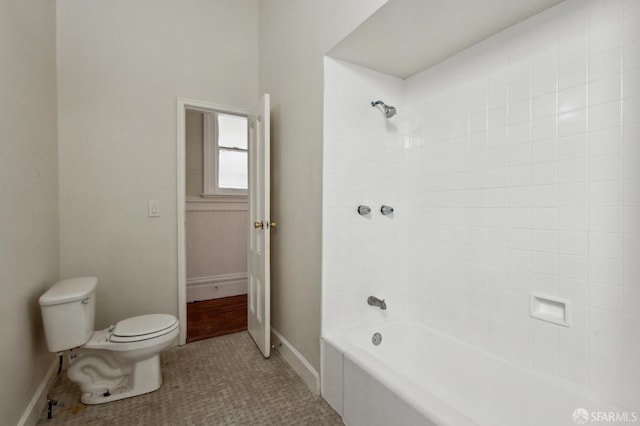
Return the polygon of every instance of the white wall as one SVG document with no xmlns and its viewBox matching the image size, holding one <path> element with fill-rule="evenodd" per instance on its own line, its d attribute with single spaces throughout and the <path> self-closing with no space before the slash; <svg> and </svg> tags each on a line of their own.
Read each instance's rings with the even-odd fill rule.
<svg viewBox="0 0 640 426">
<path fill-rule="evenodd" d="M 322 145 L 323 55 L 383 4 L 387 0 L 315 1 L 277 0 L 260 0 L 260 32 L 259 36 L 260 62 L 259 92 L 271 94 L 272 116 L 272 217 L 279 225 L 277 231 L 272 233 L 272 324 L 308 361 L 318 371 L 320 358 L 321 233 L 322 221 Z"/>
<path fill-rule="evenodd" d="M 249 109 L 257 100 L 258 64 L 258 2 L 254 0 L 189 0 L 180 2 L 143 0 L 135 1 L 86 2 L 79 0 L 59 0 L 57 5 L 60 171 L 60 264 L 62 276 L 93 275 L 98 277 L 97 327 L 102 327 L 129 316 L 155 312 L 177 313 L 176 144 L 176 97 L 180 96 Z M 161 218 L 147 218 L 148 199 L 160 200 Z"/>
<path fill-rule="evenodd" d="M 403 165 L 404 132 L 403 117 L 407 117 L 403 102 L 405 85 L 403 80 L 330 58 L 325 58 L 323 197 L 323 255 L 322 332 L 325 336 L 338 328 L 373 323 L 402 316 L 403 310 L 403 290 L 405 286 L 406 228 L 406 175 Z M 389 120 L 385 118 L 380 107 L 372 108 L 371 101 L 381 100 L 397 108 L 398 114 Z M 385 299 L 389 309 L 385 311 L 367 305 L 367 297 L 372 295 Z M 394 206 L 394 216 L 383 216 L 379 211 L 382 204 Z M 372 214 L 362 217 L 356 212 L 360 204 L 371 206 Z"/>
<path fill-rule="evenodd" d="M 0 307 L 0 339 L 3 343 L 0 353 L 0 411 L 3 424 L 17 424 L 52 364 L 55 358 L 46 348 L 38 300 L 41 294 L 58 279 L 58 173 L 56 107 L 55 10 L 54 2 L 28 1 L 7 1 L 0 3 L 0 137 Z"/>
<path fill-rule="evenodd" d="M 640 148 L 640 4 L 636 2 L 569 1 L 513 28 L 407 81 L 407 100 L 415 125 L 410 134 L 412 141 L 409 184 L 412 196 L 411 240 L 412 264 L 407 302 L 410 316 L 500 357 L 587 388 L 612 401 L 631 408 L 640 406 L 640 279 L 638 273 L 640 266 Z M 529 292 L 537 292 L 569 299 L 572 304 L 572 325 L 568 328 L 529 318 Z"/>
</svg>

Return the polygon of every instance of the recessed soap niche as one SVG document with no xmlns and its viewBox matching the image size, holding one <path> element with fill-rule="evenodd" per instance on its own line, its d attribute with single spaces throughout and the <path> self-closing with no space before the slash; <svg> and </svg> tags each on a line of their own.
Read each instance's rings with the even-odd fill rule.
<svg viewBox="0 0 640 426">
<path fill-rule="evenodd" d="M 530 298 L 530 317 L 567 327 L 569 327 L 571 322 L 571 310 L 570 301 L 552 296 L 543 295 L 541 294 L 531 293 Z"/>
</svg>

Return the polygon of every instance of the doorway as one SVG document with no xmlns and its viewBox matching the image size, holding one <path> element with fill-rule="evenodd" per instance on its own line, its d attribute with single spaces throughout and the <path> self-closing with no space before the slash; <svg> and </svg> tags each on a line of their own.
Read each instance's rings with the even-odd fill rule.
<svg viewBox="0 0 640 426">
<path fill-rule="evenodd" d="M 247 314 L 247 227 L 248 197 L 247 193 L 248 111 L 231 107 L 192 100 L 178 99 L 178 213 L 179 235 L 179 310 L 181 326 L 180 344 L 237 331 L 246 330 Z"/>
<path fill-rule="evenodd" d="M 247 302 L 248 184 L 248 116 L 221 110 L 207 110 L 187 109 L 185 113 L 186 220 L 187 324 L 187 342 L 238 332 L 247 329 Z"/>
<path fill-rule="evenodd" d="M 178 311 L 180 323 L 179 345 L 187 343 L 187 302 L 196 303 L 207 300 L 216 305 L 216 316 L 223 321 L 243 309 L 249 333 L 265 357 L 269 357 L 270 343 L 270 234 L 277 224 L 270 219 L 270 154 L 269 95 L 264 95 L 251 111 L 182 98 L 177 99 L 177 204 L 178 244 Z M 231 297 L 244 298 L 244 308 L 238 308 Z M 231 321 L 214 333 L 238 327 Z M 194 144 L 190 136 L 203 142 Z"/>
<path fill-rule="evenodd" d="M 247 296 L 247 321 L 249 333 L 265 358 L 269 358 L 270 350 L 271 318 L 270 237 L 277 224 L 270 217 L 270 98 L 268 94 L 264 94 L 254 108 L 249 111 L 236 108 L 183 98 L 177 98 L 177 189 L 178 263 L 178 314 L 180 322 L 179 344 L 184 345 L 187 340 L 187 300 L 194 294 L 200 294 L 198 284 L 207 284 L 209 292 L 214 291 L 223 296 L 234 287 L 234 281 L 244 280 Z M 192 281 L 189 296 L 187 290 L 187 190 L 186 141 L 187 115 L 189 111 L 203 112 L 203 131 L 216 137 L 203 136 L 203 177 L 209 169 L 209 179 L 204 177 L 202 194 L 194 199 L 194 209 L 198 209 L 206 198 L 217 200 L 229 210 L 234 203 L 238 210 L 246 211 L 246 221 L 238 228 L 246 230 L 247 236 L 232 240 L 246 246 L 246 273 L 228 273 L 218 278 L 231 281 L 221 289 L 221 282 L 209 277 L 209 282 Z M 233 127 L 237 129 L 244 128 L 246 136 L 243 143 L 227 143 L 220 138 L 222 126 Z M 247 173 L 241 178 L 231 167 L 227 169 L 227 176 L 222 176 L 221 170 L 226 167 L 218 163 L 223 156 L 235 158 L 236 163 L 248 164 Z M 239 125 L 237 119 L 245 117 L 244 125 Z M 207 168 L 205 161 L 209 161 L 215 166 Z M 227 253 L 229 247 L 225 247 L 220 253 Z M 244 187 L 237 183 L 244 182 Z"/>
</svg>

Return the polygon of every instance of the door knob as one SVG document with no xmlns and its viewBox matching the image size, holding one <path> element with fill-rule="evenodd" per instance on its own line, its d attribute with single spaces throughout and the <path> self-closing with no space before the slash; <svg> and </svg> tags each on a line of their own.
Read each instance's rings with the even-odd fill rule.
<svg viewBox="0 0 640 426">
<path fill-rule="evenodd" d="M 264 223 L 261 221 L 258 221 L 254 222 L 254 228 L 257 229 L 263 229 L 264 227 Z"/>
<path fill-rule="evenodd" d="M 270 222 L 269 224 L 270 228 L 275 229 L 277 228 L 277 223 L 275 222 Z"/>
</svg>

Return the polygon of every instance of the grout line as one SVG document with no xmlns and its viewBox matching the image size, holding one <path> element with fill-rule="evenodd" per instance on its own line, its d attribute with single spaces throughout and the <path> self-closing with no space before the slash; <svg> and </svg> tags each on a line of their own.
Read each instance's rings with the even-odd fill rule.
<svg viewBox="0 0 640 426">
<path fill-rule="evenodd" d="M 555 278 L 556 288 L 556 295 L 559 295 L 559 283 L 560 243 L 559 239 L 560 231 L 560 190 L 559 192 L 560 184 L 559 176 L 560 160 L 559 156 L 560 152 L 559 127 L 560 107 L 559 103 L 560 55 L 560 44 L 558 23 L 555 27 L 556 35 L 556 65 L 555 70 L 556 74 L 555 89 L 555 142 L 556 180 L 555 187 L 556 191 L 556 227 L 555 231 L 556 237 L 556 274 Z M 558 365 L 558 372 L 557 376 L 559 377 L 560 363 L 561 329 L 556 329 L 557 341 L 556 353 Z"/>
<path fill-rule="evenodd" d="M 587 267 L 585 273 L 587 299 L 586 313 L 587 313 L 586 323 L 587 345 L 586 353 L 587 365 L 587 376 L 586 380 L 588 389 L 591 389 L 592 385 L 591 374 L 591 358 L 590 349 L 592 344 L 590 320 L 591 316 L 591 305 L 590 276 L 589 268 L 591 247 L 590 249 L 590 179 L 591 172 L 590 167 L 590 124 L 589 119 L 590 105 L 589 101 L 590 89 L 589 66 L 590 33 L 591 27 L 590 13 L 587 13 L 586 38 L 586 55 L 587 59 L 586 66 L 586 99 L 585 97 L 586 107 L 585 111 L 586 117 L 586 145 L 585 149 L 586 155 L 586 162 L 585 166 L 586 170 L 586 217 L 587 221 L 586 225 L 587 229 L 586 236 L 586 257 Z"/>
</svg>

